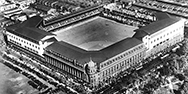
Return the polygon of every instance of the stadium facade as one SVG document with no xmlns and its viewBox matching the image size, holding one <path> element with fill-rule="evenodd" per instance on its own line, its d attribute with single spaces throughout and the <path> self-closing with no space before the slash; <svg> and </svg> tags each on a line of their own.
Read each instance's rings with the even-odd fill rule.
<svg viewBox="0 0 188 94">
<path fill-rule="evenodd" d="M 146 26 L 139 28 L 131 27 L 132 29 L 120 28 L 122 29 L 110 29 L 120 23 L 114 22 L 108 22 L 109 18 L 98 22 L 99 23 L 103 21 L 105 25 L 95 26 L 90 20 L 94 15 L 90 18 L 81 22 L 77 23 L 71 24 L 71 26 L 67 26 L 62 29 L 58 29 L 51 31 L 41 29 L 41 27 L 45 26 L 45 22 L 42 17 L 38 16 L 33 17 L 27 20 L 22 23 L 16 24 L 6 27 L 6 30 L 4 34 L 4 38 L 7 46 L 17 50 L 21 52 L 43 61 L 42 65 L 43 64 L 52 69 L 68 76 L 68 77 L 75 78 L 91 83 L 93 86 L 97 85 L 101 82 L 105 81 L 109 78 L 116 75 L 122 71 L 141 65 L 143 60 L 159 52 L 180 42 L 184 39 L 184 20 L 179 18 L 172 17 L 167 14 L 163 13 L 157 13 L 157 21 L 150 24 Z M 56 18 L 58 22 L 54 21 L 53 22 L 51 27 L 53 27 L 53 24 L 59 23 L 64 20 L 61 16 L 61 20 Z M 77 46 L 83 44 L 88 48 L 92 48 L 91 50 L 87 50 Z M 73 41 L 77 41 L 78 45 L 73 45 Z M 67 34 L 69 35 L 60 36 L 60 39 L 58 34 Z M 128 26 L 122 23 L 122 27 L 126 27 Z M 129 32 L 129 35 L 123 35 L 123 34 Z M 121 34 L 123 38 L 118 39 Z M 83 30 L 82 28 L 88 28 L 87 30 Z M 84 33 L 79 35 L 77 32 Z M 85 23 L 86 27 L 82 27 Z M 96 28 L 103 28 L 101 30 Z M 94 45 L 92 47 L 88 47 L 88 46 Z M 119 30 L 122 30 L 119 34 Z M 60 31 L 62 33 L 56 33 Z M 99 16 L 98 14 L 94 16 Z M 68 39 L 65 38 L 68 37 Z"/>
</svg>

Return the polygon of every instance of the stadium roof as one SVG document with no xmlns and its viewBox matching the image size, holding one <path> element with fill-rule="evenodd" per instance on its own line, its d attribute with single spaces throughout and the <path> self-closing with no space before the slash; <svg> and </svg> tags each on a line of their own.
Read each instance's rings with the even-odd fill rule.
<svg viewBox="0 0 188 94">
<path fill-rule="evenodd" d="M 48 35 L 52 35 L 54 34 L 45 31 L 38 28 L 37 27 L 40 23 L 42 20 L 43 19 L 39 16 L 34 16 L 36 17 L 33 17 L 27 20 L 22 23 L 17 24 L 6 27 L 6 29 L 17 34 L 24 36 L 36 41 L 39 41 L 43 38 Z"/>
<path fill-rule="evenodd" d="M 94 62 L 99 63 L 103 62 L 104 61 L 121 53 L 124 51 L 125 51 L 134 47 L 135 46 L 136 46 L 142 43 L 143 42 L 135 38 L 127 38 L 123 40 L 118 42 L 103 49 L 98 51 L 87 51 L 72 45 L 62 41 L 58 42 L 55 42 L 47 47 L 46 49 L 50 51 L 53 51 L 58 53 L 61 54 L 61 55 L 71 59 L 77 60 L 79 63 L 84 64 L 90 61 L 91 58 Z"/>
<path fill-rule="evenodd" d="M 151 35 L 162 29 L 171 25 L 181 20 L 180 18 L 172 17 L 168 17 L 168 18 L 157 21 L 150 24 L 134 31 L 136 32 L 134 36 L 134 37 L 141 38 L 139 37 L 144 37 L 146 35 Z"/>
<path fill-rule="evenodd" d="M 42 11 L 47 12 L 52 8 L 44 5 L 40 5 L 38 4 L 34 6 L 36 7 L 35 8 Z"/>
<path fill-rule="evenodd" d="M 39 16 L 35 16 L 33 17 L 32 17 L 20 24 L 21 27 L 34 27 L 32 28 L 36 27 L 36 29 L 39 25 L 39 23 L 40 25 L 43 20 L 43 18 Z"/>
<path fill-rule="evenodd" d="M 153 14 L 156 16 L 157 20 L 161 20 L 172 17 L 169 15 L 169 14 L 161 12 L 157 12 Z"/>
<path fill-rule="evenodd" d="M 28 36 L 30 38 L 34 40 L 39 41 L 43 38 L 48 35 L 53 35 L 48 32 L 46 32 L 37 28 L 33 28 L 27 27 L 25 28 L 20 28 L 16 29 L 16 31 L 15 32 L 19 34 L 24 36 Z M 25 32 L 26 31 L 28 32 Z"/>
</svg>

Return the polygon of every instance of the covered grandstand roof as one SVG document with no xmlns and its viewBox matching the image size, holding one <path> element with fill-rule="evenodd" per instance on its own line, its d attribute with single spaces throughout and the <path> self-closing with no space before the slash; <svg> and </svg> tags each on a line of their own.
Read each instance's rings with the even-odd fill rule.
<svg viewBox="0 0 188 94">
<path fill-rule="evenodd" d="M 167 27 L 181 20 L 180 18 L 172 17 L 168 17 L 168 18 L 157 21 L 150 24 L 134 31 L 137 33 L 135 33 L 134 37 L 138 37 L 136 38 L 141 37 L 145 37 L 142 35 L 151 35 L 166 27 Z"/>
<path fill-rule="evenodd" d="M 20 24 L 20 26 L 25 27 L 34 27 L 32 28 L 36 27 L 36 29 L 39 25 L 39 23 L 40 25 L 43 20 L 43 18 L 39 16 L 35 16 L 33 17 L 32 17 Z"/>
<path fill-rule="evenodd" d="M 133 47 L 138 45 L 142 43 L 143 42 L 135 38 L 128 38 L 126 39 L 125 39 L 116 43 L 105 48 L 101 50 L 97 51 L 87 51 L 72 45 L 64 42 L 63 41 L 57 42 L 54 43 L 50 45 L 46 48 L 47 50 L 56 52 L 62 55 L 63 56 L 73 59 L 77 60 L 79 63 L 84 64 L 87 62 L 89 62 L 92 57 L 92 59 L 93 61 L 99 63 L 104 61 L 127 50 L 133 48 Z"/>
<path fill-rule="evenodd" d="M 54 34 L 45 31 L 38 28 L 37 27 L 40 23 L 42 20 L 43 19 L 39 16 L 34 16 L 36 17 L 33 17 L 27 20 L 22 23 L 17 24 L 9 26 L 6 28 L 7 30 L 15 33 L 19 35 L 21 35 L 29 38 L 36 41 L 39 41 L 43 38 L 48 35 L 52 35 Z"/>
<path fill-rule="evenodd" d="M 21 34 L 19 35 L 27 36 L 32 39 L 38 41 L 39 41 L 43 38 L 48 35 L 53 35 L 48 32 L 46 32 L 37 28 L 33 28 L 27 27 L 25 28 L 19 28 L 15 30 L 15 32 Z M 26 31 L 28 32 L 25 32 Z"/>
<path fill-rule="evenodd" d="M 160 20 L 165 19 L 170 17 L 170 15 L 166 13 L 162 12 L 157 12 L 153 14 L 156 16 L 157 20 Z"/>
</svg>

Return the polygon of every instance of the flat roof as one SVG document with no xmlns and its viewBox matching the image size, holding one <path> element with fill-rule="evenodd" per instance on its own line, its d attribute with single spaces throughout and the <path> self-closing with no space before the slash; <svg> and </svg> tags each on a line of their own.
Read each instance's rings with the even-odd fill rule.
<svg viewBox="0 0 188 94">
<path fill-rule="evenodd" d="M 138 29 L 138 27 L 129 26 L 124 24 L 118 23 L 114 21 L 101 17 L 98 16 L 83 22 L 67 28 L 59 30 L 53 33 L 57 35 L 56 37 L 58 41 L 63 41 L 70 44 L 85 50 L 88 51 L 96 51 L 101 50 L 117 42 L 122 40 L 133 36 L 135 32 L 133 31 L 136 29 Z"/>
</svg>

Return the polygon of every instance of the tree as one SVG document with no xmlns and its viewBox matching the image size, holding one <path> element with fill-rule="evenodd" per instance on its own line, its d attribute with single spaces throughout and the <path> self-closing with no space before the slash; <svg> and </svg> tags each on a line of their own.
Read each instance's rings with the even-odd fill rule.
<svg viewBox="0 0 188 94">
<path fill-rule="evenodd" d="M 175 72 L 179 72 L 180 70 L 180 66 L 183 67 L 182 64 L 183 61 L 184 63 L 184 58 L 180 58 L 177 54 L 174 53 L 172 54 L 168 57 L 166 58 L 166 62 L 167 61 L 169 66 L 168 66 L 173 72 L 174 73 Z M 179 61 L 180 61 L 180 62 L 179 63 Z"/>
<path fill-rule="evenodd" d="M 188 69 L 184 69 L 186 70 L 183 70 L 184 75 L 187 77 L 188 77 Z"/>
<path fill-rule="evenodd" d="M 181 48 L 180 47 L 180 51 L 183 55 L 187 55 L 188 51 L 188 39 L 186 37 L 183 42 L 183 44 Z"/>
<path fill-rule="evenodd" d="M 141 90 L 142 94 L 153 94 L 153 91 L 150 84 L 145 84 L 143 88 Z"/>
<path fill-rule="evenodd" d="M 179 57 L 177 54 L 173 53 L 171 54 L 166 58 L 167 60 L 168 61 L 177 60 Z"/>
<path fill-rule="evenodd" d="M 188 94 L 188 83 L 186 82 L 185 81 L 182 87 L 183 90 L 182 91 L 183 93 L 181 94 Z"/>
<path fill-rule="evenodd" d="M 178 60 L 177 64 L 178 62 L 180 70 L 183 70 L 185 66 L 186 66 L 188 62 L 187 61 L 187 57 L 186 56 L 183 56 Z"/>
<path fill-rule="evenodd" d="M 175 77 L 179 79 L 181 81 L 185 80 L 185 76 L 182 74 L 176 74 Z"/>
</svg>

